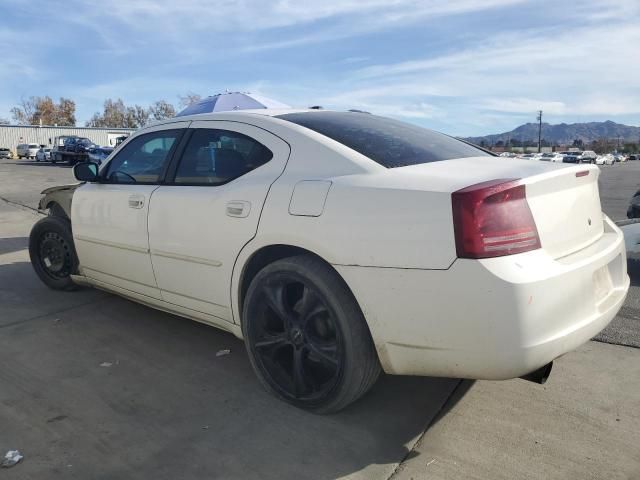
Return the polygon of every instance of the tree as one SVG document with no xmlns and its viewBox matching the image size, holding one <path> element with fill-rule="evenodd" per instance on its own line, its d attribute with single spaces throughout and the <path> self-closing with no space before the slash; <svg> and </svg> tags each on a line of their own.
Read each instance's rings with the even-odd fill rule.
<svg viewBox="0 0 640 480">
<path fill-rule="evenodd" d="M 57 117 L 58 119 L 57 124 L 63 126 L 75 126 L 76 122 L 75 113 L 76 106 L 74 101 L 61 97 L 59 103 L 57 107 Z"/>
<path fill-rule="evenodd" d="M 151 117 L 155 120 L 163 120 L 171 118 L 175 116 L 176 112 L 174 106 L 164 100 L 160 100 L 153 103 L 149 108 L 149 112 Z"/>
<path fill-rule="evenodd" d="M 623 151 L 626 153 L 630 153 L 634 154 L 638 152 L 638 149 L 639 145 L 635 143 L 625 143 L 623 147 Z"/>
<path fill-rule="evenodd" d="M 178 96 L 179 100 L 179 105 L 183 108 L 185 108 L 194 104 L 198 102 L 202 99 L 201 95 L 193 93 L 194 92 L 188 92 L 183 96 Z"/>
<path fill-rule="evenodd" d="M 583 140 L 581 139 L 575 139 L 572 146 L 575 147 L 582 148 L 583 146 Z"/>
<path fill-rule="evenodd" d="M 33 96 L 28 99 L 22 98 L 19 105 L 10 110 L 16 123 L 23 125 L 35 125 L 39 124 L 48 125 L 75 126 L 76 121 L 75 114 L 75 104 L 72 100 L 61 97 L 57 104 L 48 96 L 43 97 Z"/>
<path fill-rule="evenodd" d="M 130 107 L 125 106 L 123 100 L 119 98 L 117 100 L 109 99 L 105 100 L 102 113 L 96 112 L 88 122 L 86 122 L 86 126 L 91 127 L 116 128 L 139 128 L 147 124 L 149 119 L 150 114 L 144 107 L 137 105 Z"/>
<path fill-rule="evenodd" d="M 126 123 L 130 125 L 134 128 L 139 128 L 145 126 L 149 121 L 150 115 L 150 111 L 141 106 L 136 104 L 132 107 L 127 107 L 126 112 Z"/>
</svg>

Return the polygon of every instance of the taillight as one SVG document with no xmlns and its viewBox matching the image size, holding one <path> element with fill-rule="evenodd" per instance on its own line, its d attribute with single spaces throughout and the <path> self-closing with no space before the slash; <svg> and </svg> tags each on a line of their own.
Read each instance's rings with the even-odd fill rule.
<svg viewBox="0 0 640 480">
<path fill-rule="evenodd" d="M 457 255 L 461 258 L 489 258 L 520 253 L 540 248 L 540 241 L 534 219 L 526 199 L 525 185 L 521 184 L 519 179 L 499 179 L 473 185 L 452 193 L 453 216 Z"/>
</svg>

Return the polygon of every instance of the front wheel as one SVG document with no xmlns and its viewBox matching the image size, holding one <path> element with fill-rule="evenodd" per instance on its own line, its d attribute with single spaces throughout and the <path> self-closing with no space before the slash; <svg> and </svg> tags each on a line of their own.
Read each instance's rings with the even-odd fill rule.
<svg viewBox="0 0 640 480">
<path fill-rule="evenodd" d="M 267 389 L 286 402 L 315 413 L 333 413 L 342 409 L 366 393 L 374 384 L 381 370 L 376 351 L 365 319 L 349 288 L 333 268 L 319 259 L 309 256 L 296 256 L 276 261 L 260 271 L 252 281 L 244 302 L 242 328 L 251 363 L 260 381 Z"/>
<path fill-rule="evenodd" d="M 38 221 L 31 230 L 29 241 L 29 252 L 32 265 L 36 273 L 43 282 L 52 289 L 69 291 L 77 289 L 77 285 L 72 282 L 70 275 L 77 273 L 78 261 L 72 235 L 70 222 L 65 218 L 54 216 L 49 216 Z"/>
</svg>

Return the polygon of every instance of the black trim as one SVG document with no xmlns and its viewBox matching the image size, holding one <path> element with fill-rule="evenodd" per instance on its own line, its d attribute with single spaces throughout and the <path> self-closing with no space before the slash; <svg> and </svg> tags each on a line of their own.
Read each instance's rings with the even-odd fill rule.
<svg viewBox="0 0 640 480">
<path fill-rule="evenodd" d="M 185 150 L 194 133 L 198 129 L 192 128 L 186 128 L 187 132 L 182 137 L 177 147 L 174 155 L 168 164 L 163 181 L 163 185 L 172 185 L 176 175 L 178 167 L 180 164 Z"/>
</svg>

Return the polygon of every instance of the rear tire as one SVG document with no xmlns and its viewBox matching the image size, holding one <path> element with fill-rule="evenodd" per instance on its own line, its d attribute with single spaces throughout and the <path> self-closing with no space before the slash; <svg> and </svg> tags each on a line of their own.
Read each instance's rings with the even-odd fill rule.
<svg viewBox="0 0 640 480">
<path fill-rule="evenodd" d="M 38 221 L 31 230 L 29 241 L 29 252 L 32 265 L 39 278 L 49 287 L 56 290 L 70 291 L 78 289 L 77 285 L 72 281 L 70 275 L 76 273 L 79 264 L 73 240 L 70 221 L 66 218 L 55 216 L 48 216 Z"/>
<path fill-rule="evenodd" d="M 344 408 L 365 394 L 375 383 L 381 371 L 380 365 L 367 323 L 354 297 L 344 281 L 331 266 L 312 256 L 303 255 L 282 259 L 270 264 L 260 271 L 251 282 L 244 302 L 242 327 L 246 346 L 252 366 L 263 386 L 279 398 L 297 407 L 319 414 L 334 413 Z"/>
</svg>

